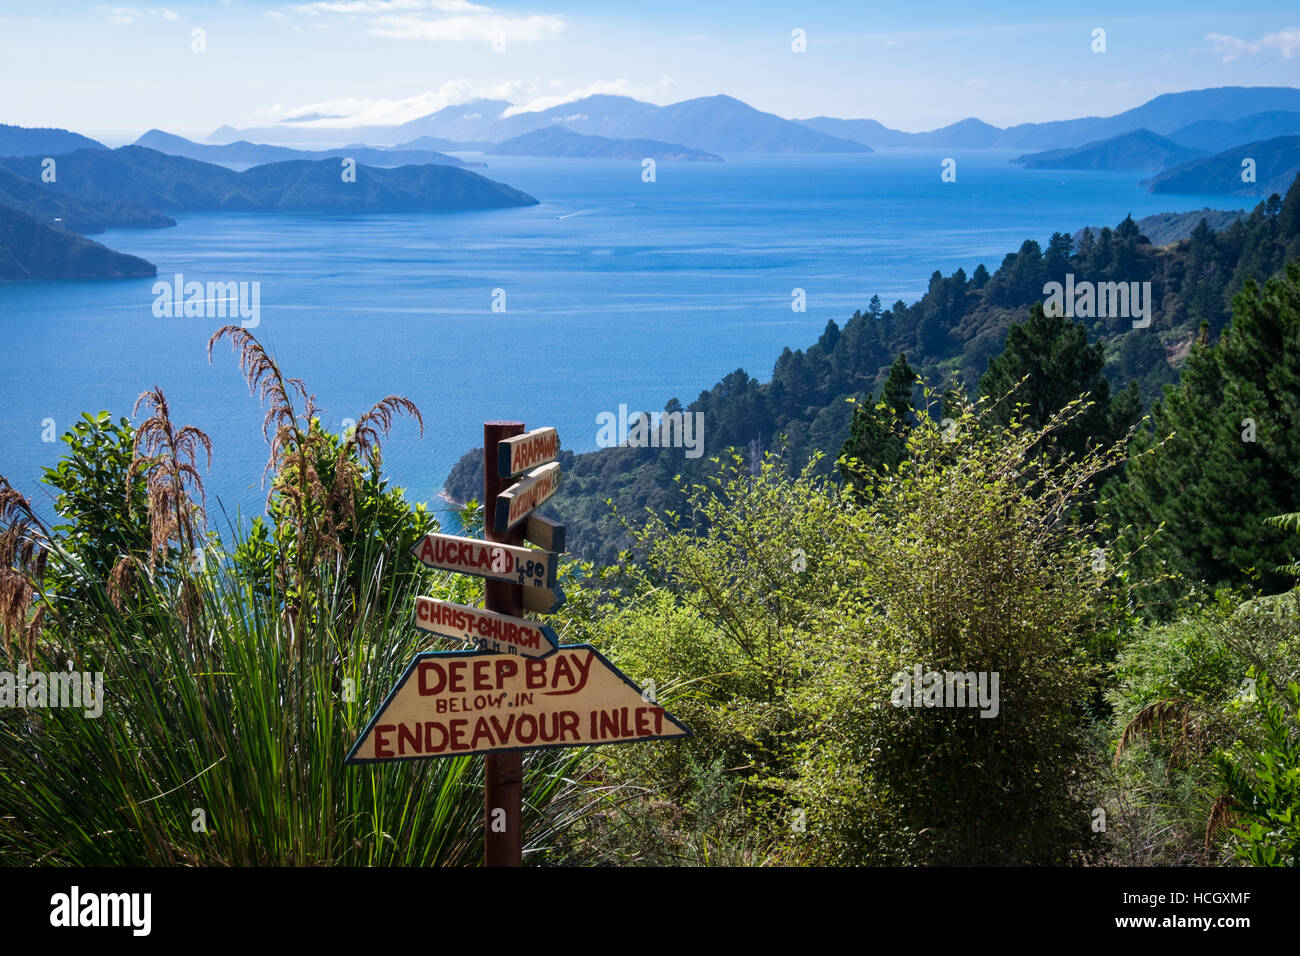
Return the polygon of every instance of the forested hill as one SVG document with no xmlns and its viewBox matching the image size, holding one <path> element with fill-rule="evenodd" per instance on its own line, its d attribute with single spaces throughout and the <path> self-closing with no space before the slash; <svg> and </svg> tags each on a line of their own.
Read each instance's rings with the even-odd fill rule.
<svg viewBox="0 0 1300 956">
<path fill-rule="evenodd" d="M 1261 280 L 1278 273 L 1289 259 L 1300 256 L 1300 177 L 1283 198 L 1275 194 L 1228 228 L 1217 232 L 1202 223 L 1186 241 L 1155 248 L 1128 217 L 1113 230 L 1086 231 L 1077 245 L 1067 233 L 1055 233 L 1045 248 L 1028 239 L 990 274 L 982 263 L 968 276 L 962 268 L 946 277 L 936 270 L 925 295 L 910 307 L 900 300 L 886 310 L 876 298 L 841 327 L 831 320 L 817 343 L 804 350 L 784 350 L 776 362 L 771 381 L 763 385 L 739 368 L 693 401 L 686 410 L 704 414 L 704 455 L 689 460 L 680 449 L 612 448 L 565 458 L 563 490 L 543 512 L 567 525 L 569 549 L 597 562 L 611 562 L 628 542 L 606 501 L 637 521 L 647 507 L 659 512 L 680 506 L 673 476 L 699 481 L 710 467 L 709 460 L 732 447 L 751 459 L 785 444 L 790 468 L 800 467 L 813 451 L 825 451 L 832 463 L 847 435 L 853 407 L 847 400 L 879 392 L 893 359 L 905 352 L 912 367 L 930 383 L 946 382 L 955 373 L 969 390 L 1003 347 L 1009 325 L 1026 320 L 1030 304 L 1044 301 L 1047 282 L 1095 283 L 1150 283 L 1150 325 L 1134 329 L 1131 316 L 1099 315 L 1081 306 L 1071 317 L 1085 325 L 1090 340 L 1105 342 L 1106 373 L 1115 389 L 1136 381 L 1145 404 L 1157 397 L 1163 384 L 1172 382 L 1203 321 L 1216 337 L 1228 321 L 1232 298 L 1248 276 Z M 458 501 L 481 496 L 481 452 L 470 452 L 454 468 L 445 488 Z M 665 408 L 680 408 L 675 398 Z"/>
</svg>

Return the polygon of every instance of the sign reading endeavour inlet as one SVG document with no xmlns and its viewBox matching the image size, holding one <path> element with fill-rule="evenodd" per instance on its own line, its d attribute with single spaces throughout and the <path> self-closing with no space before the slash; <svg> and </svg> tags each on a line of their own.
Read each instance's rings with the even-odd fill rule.
<svg viewBox="0 0 1300 956">
<path fill-rule="evenodd" d="M 690 731 L 640 690 L 590 645 L 563 646 L 547 658 L 531 659 L 466 651 L 422 654 L 416 657 L 363 733 L 347 759 L 349 763 L 455 756 L 506 750 L 621 743 L 689 736 Z"/>
</svg>

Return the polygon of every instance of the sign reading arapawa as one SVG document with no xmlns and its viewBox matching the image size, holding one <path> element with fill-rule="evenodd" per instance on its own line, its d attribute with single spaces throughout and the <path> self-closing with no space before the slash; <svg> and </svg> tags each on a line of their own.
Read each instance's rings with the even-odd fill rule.
<svg viewBox="0 0 1300 956">
<path fill-rule="evenodd" d="M 500 478 L 508 478 L 530 469 L 554 460 L 558 455 L 560 446 L 557 430 L 553 427 L 544 427 L 522 435 L 502 440 L 498 445 L 498 470 Z"/>
<path fill-rule="evenodd" d="M 417 596 L 415 622 L 418 629 L 456 639 L 474 641 L 481 650 L 516 654 L 528 657 L 543 657 L 553 652 L 558 645 L 558 640 L 553 630 L 546 625 L 486 610 L 423 596 Z"/>
<path fill-rule="evenodd" d="M 563 646 L 546 658 L 527 658 L 469 651 L 419 654 L 364 730 L 347 759 L 348 763 L 421 759 L 509 750 L 622 743 L 691 736 L 691 731 L 658 705 L 590 645 Z"/>
<path fill-rule="evenodd" d="M 560 482 L 561 470 L 558 462 L 552 462 L 530 471 L 522 478 L 497 496 L 495 512 L 495 530 L 499 533 L 504 533 L 527 517 L 558 491 Z"/>
<path fill-rule="evenodd" d="M 556 553 L 482 540 L 434 533 L 426 535 L 412 550 L 415 557 L 429 567 L 471 574 L 535 588 L 553 588 L 556 583 L 556 569 L 557 557 Z"/>
</svg>

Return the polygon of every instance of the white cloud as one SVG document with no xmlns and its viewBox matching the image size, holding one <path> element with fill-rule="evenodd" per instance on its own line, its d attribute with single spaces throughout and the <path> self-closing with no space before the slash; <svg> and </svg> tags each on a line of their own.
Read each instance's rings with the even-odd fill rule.
<svg viewBox="0 0 1300 956">
<path fill-rule="evenodd" d="M 321 1 L 297 5 L 292 8 L 294 12 L 313 15 L 332 13 L 355 15 L 367 14 L 372 15 L 408 11 L 416 11 L 430 9 L 445 9 L 446 0 L 442 0 L 437 4 L 427 0 L 319 0 Z M 456 9 L 485 9 L 460 0 L 455 0 Z"/>
<path fill-rule="evenodd" d="M 516 15 L 465 0 L 316 0 L 291 7 L 294 13 L 311 16 L 335 15 L 364 19 L 366 31 L 376 36 L 405 39 L 495 43 L 535 43 L 560 34 L 565 27 L 565 19 L 559 15 L 541 14 Z"/>
<path fill-rule="evenodd" d="M 180 16 L 175 11 L 165 8 L 161 9 L 151 8 L 144 10 L 132 7 L 116 6 L 101 6 L 97 8 L 102 11 L 111 22 L 122 24 L 130 24 L 143 17 L 158 17 L 167 21 L 180 21 Z"/>
<path fill-rule="evenodd" d="M 126 24 L 132 23 L 136 19 L 144 15 L 140 10 L 134 8 L 120 7 L 99 7 L 104 11 L 111 22 Z"/>
<path fill-rule="evenodd" d="M 1266 49 L 1278 52 L 1285 58 L 1289 59 L 1300 53 L 1300 27 L 1289 27 L 1274 33 L 1267 34 L 1254 41 L 1247 41 L 1235 36 L 1216 33 L 1208 34 L 1205 39 L 1222 58 L 1222 62 L 1232 62 L 1245 55 L 1259 53 Z"/>
<path fill-rule="evenodd" d="M 658 83 L 637 85 L 623 78 L 610 81 L 598 81 L 587 86 L 561 95 L 539 97 L 512 107 L 505 111 L 504 116 L 512 116 L 520 113 L 540 111 L 595 95 L 622 95 L 653 102 L 662 99 L 673 91 L 676 87 L 675 81 L 665 75 Z"/>
<path fill-rule="evenodd" d="M 500 41 L 508 44 L 537 42 L 561 33 L 565 25 L 562 17 L 547 15 L 534 15 L 519 17 L 495 13 L 474 13 L 476 14 L 433 18 L 417 16 L 386 16 L 378 18 L 368 31 L 373 35 L 396 38 L 490 43 Z"/>
<path fill-rule="evenodd" d="M 304 129 L 346 128 L 369 125 L 396 125 L 436 112 L 444 107 L 483 98 L 508 100 L 523 95 L 531 95 L 533 85 L 512 81 L 484 86 L 458 80 L 445 83 L 438 89 L 399 99 L 352 97 L 312 103 L 294 107 L 275 106 L 259 114 L 258 122 L 271 122 Z M 296 117 L 308 117 L 299 122 Z"/>
</svg>

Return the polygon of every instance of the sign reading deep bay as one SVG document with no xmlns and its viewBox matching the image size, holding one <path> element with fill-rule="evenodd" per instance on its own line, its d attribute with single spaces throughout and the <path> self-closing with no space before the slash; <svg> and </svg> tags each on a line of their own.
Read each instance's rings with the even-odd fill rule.
<svg viewBox="0 0 1300 956">
<path fill-rule="evenodd" d="M 349 754 L 348 763 L 413 759 L 524 749 L 621 743 L 689 736 L 691 732 L 633 684 L 590 645 L 563 646 L 545 659 L 469 651 L 418 654 Z"/>
</svg>

